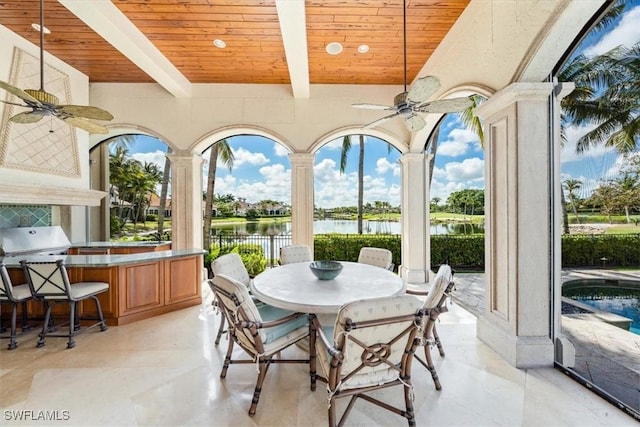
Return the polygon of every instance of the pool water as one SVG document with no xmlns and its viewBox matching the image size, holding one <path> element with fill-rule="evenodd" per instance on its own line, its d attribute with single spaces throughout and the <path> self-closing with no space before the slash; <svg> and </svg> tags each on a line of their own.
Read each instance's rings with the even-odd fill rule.
<svg viewBox="0 0 640 427">
<path fill-rule="evenodd" d="M 632 320 L 630 328 L 630 332 L 640 335 L 640 281 L 628 280 L 580 279 L 569 281 L 563 284 L 562 292 L 563 296 L 569 297 L 600 310 L 626 317 Z"/>
</svg>

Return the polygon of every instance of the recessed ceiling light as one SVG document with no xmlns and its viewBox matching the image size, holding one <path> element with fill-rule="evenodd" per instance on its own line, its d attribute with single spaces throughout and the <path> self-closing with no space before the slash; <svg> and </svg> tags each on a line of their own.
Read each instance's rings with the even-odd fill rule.
<svg viewBox="0 0 640 427">
<path fill-rule="evenodd" d="M 326 47 L 326 52 L 332 55 L 336 55 L 342 52 L 343 48 L 341 44 L 337 42 L 330 42 Z"/>
<path fill-rule="evenodd" d="M 213 42 L 214 46 L 215 46 L 222 49 L 226 47 L 226 43 L 223 40 L 219 39 L 215 39 Z"/>
<path fill-rule="evenodd" d="M 40 32 L 40 25 L 36 23 L 32 23 L 31 25 L 33 29 L 37 31 L 38 32 Z M 46 27 L 47 26 L 43 27 L 43 33 L 45 34 L 49 34 L 52 32 Z"/>
<path fill-rule="evenodd" d="M 365 44 L 361 45 L 357 49 L 359 53 L 367 53 L 369 50 L 369 46 Z"/>
</svg>

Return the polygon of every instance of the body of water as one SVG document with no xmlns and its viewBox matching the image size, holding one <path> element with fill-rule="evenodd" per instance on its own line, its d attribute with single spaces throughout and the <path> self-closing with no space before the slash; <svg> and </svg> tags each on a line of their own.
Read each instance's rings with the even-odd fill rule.
<svg viewBox="0 0 640 427">
<path fill-rule="evenodd" d="M 214 236 L 222 233 L 272 235 L 284 235 L 291 234 L 291 222 L 277 222 L 275 221 L 271 223 L 265 222 L 251 222 L 212 226 L 212 233 Z M 357 221 L 353 220 L 345 220 L 325 219 L 325 220 L 314 220 L 314 234 L 325 234 L 329 233 L 350 234 L 357 234 Z M 431 224 L 430 231 L 432 235 L 463 234 L 474 234 L 483 233 L 485 228 L 481 225 L 458 223 L 445 224 L 445 223 Z M 365 220 L 363 223 L 363 234 L 401 234 L 401 223 L 396 221 L 371 221 Z"/>
</svg>

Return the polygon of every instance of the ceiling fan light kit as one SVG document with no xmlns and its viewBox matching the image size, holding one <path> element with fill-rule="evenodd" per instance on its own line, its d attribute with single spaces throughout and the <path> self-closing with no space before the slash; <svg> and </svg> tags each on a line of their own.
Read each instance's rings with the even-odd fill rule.
<svg viewBox="0 0 640 427">
<path fill-rule="evenodd" d="M 407 42 L 406 19 L 406 0 L 403 0 L 403 34 L 404 56 L 404 91 L 395 96 L 393 106 L 363 103 L 351 104 L 354 108 L 381 110 L 393 111 L 394 113 L 374 121 L 364 126 L 365 129 L 376 127 L 398 116 L 402 117 L 406 128 L 411 132 L 416 132 L 424 128 L 426 121 L 419 113 L 443 113 L 459 112 L 469 108 L 473 103 L 470 97 L 464 97 L 439 100 L 428 102 L 427 99 L 437 91 L 440 86 L 440 80 L 434 76 L 426 76 L 417 79 L 409 91 L 407 91 Z"/>
<path fill-rule="evenodd" d="M 95 120 L 108 121 L 114 119 L 110 113 L 97 107 L 76 105 L 59 105 L 59 99 L 54 95 L 44 91 L 44 62 L 43 58 L 44 42 L 45 27 L 43 21 L 44 0 L 40 0 L 40 22 L 39 26 L 40 40 L 40 89 L 21 89 L 0 80 L 0 88 L 21 99 L 23 104 L 2 100 L 3 103 L 32 109 L 12 116 L 9 120 L 15 123 L 27 124 L 39 122 L 44 116 L 52 116 L 64 121 L 70 125 L 84 130 L 90 133 L 108 134 L 108 128 L 90 121 Z"/>
</svg>

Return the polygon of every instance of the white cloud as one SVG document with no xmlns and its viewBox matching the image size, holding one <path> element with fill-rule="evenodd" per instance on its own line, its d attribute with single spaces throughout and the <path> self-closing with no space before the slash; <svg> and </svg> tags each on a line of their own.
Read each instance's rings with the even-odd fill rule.
<svg viewBox="0 0 640 427">
<path fill-rule="evenodd" d="M 376 162 L 376 170 L 378 174 L 384 174 L 392 170 L 393 176 L 400 176 L 400 167 L 398 163 L 393 163 L 389 162 L 387 158 L 379 158 Z"/>
<path fill-rule="evenodd" d="M 262 153 L 258 152 L 251 152 L 243 148 L 233 149 L 234 159 L 234 168 L 243 166 L 244 164 L 248 164 L 254 166 L 262 165 L 269 163 L 269 159 Z M 225 167 L 220 158 L 218 158 L 218 167 Z"/>
<path fill-rule="evenodd" d="M 152 152 L 144 153 L 143 152 L 131 154 L 131 157 L 139 162 L 144 165 L 146 161 L 148 163 L 153 163 L 158 165 L 159 169 L 163 171 L 165 160 L 165 152 L 158 150 Z"/>
<path fill-rule="evenodd" d="M 331 159 L 324 159 L 314 166 L 315 190 L 315 205 L 322 208 L 331 208 L 341 206 L 353 206 L 357 205 L 358 189 L 358 176 L 357 172 L 341 174 L 338 169 L 335 161 Z M 365 175 L 363 179 L 364 203 L 372 203 L 376 201 L 386 201 L 395 206 L 400 204 L 401 189 L 398 184 L 388 185 L 384 178 Z M 390 164 L 382 167 L 391 167 L 395 174 L 395 166 Z"/>
<path fill-rule="evenodd" d="M 595 45 L 591 46 L 584 50 L 585 56 L 593 56 L 602 54 L 620 45 L 629 47 L 640 41 L 640 25 L 637 24 L 640 22 L 640 6 L 636 6 L 624 14 L 618 25 L 602 37 Z"/>
<path fill-rule="evenodd" d="M 465 128 L 452 129 L 448 135 L 448 139 L 443 141 L 439 142 L 438 146 L 437 153 L 444 156 L 457 157 L 466 154 L 470 147 L 473 147 L 473 143 L 478 143 L 478 137 L 476 133 Z"/>
<path fill-rule="evenodd" d="M 283 145 L 282 145 L 278 143 L 274 143 L 274 155 L 280 157 L 287 157 L 291 152 L 290 150 Z"/>
<path fill-rule="evenodd" d="M 463 182 L 483 180 L 484 178 L 484 160 L 476 157 L 464 159 L 462 162 L 450 162 L 445 165 L 443 177 L 450 181 L 457 182 Z M 436 171 L 440 174 L 440 173 L 436 167 Z"/>
</svg>

